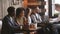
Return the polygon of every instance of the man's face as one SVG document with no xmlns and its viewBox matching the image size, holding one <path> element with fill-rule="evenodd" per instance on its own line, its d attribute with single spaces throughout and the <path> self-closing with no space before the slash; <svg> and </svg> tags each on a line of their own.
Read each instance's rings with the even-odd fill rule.
<svg viewBox="0 0 60 34">
<path fill-rule="evenodd" d="M 60 11 L 60 7 L 58 7 L 54 8 L 58 11 Z"/>
<path fill-rule="evenodd" d="M 58 11 L 60 11 L 60 4 L 55 4 L 55 9 Z"/>
<path fill-rule="evenodd" d="M 11 15 L 13 17 L 15 17 L 16 13 L 15 15 L 15 12 L 12 12 Z"/>
<path fill-rule="evenodd" d="M 32 10 L 35 15 L 36 11 L 34 10 Z"/>
</svg>

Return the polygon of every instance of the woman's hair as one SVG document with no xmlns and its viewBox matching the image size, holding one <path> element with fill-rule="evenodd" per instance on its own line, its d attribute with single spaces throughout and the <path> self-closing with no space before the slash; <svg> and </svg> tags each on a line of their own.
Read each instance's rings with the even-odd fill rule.
<svg viewBox="0 0 60 34">
<path fill-rule="evenodd" d="M 29 8 L 26 8 L 25 15 L 27 17 L 29 13 Z"/>
<path fill-rule="evenodd" d="M 24 8 L 20 7 L 21 8 L 17 8 L 16 11 L 16 17 L 19 16 L 22 11 L 24 11 Z"/>
</svg>

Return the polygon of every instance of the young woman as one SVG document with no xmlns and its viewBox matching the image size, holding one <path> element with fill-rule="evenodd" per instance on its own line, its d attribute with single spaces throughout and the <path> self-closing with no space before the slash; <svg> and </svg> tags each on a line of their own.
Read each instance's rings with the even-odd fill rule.
<svg viewBox="0 0 60 34">
<path fill-rule="evenodd" d="M 24 16 L 24 8 L 17 8 L 16 11 L 16 20 L 17 22 L 20 26 L 25 24 L 26 20 Z"/>
<path fill-rule="evenodd" d="M 32 13 L 30 8 L 27 8 L 26 11 L 26 16 L 28 24 L 31 24 L 32 23 L 31 18 L 31 13 Z"/>
</svg>

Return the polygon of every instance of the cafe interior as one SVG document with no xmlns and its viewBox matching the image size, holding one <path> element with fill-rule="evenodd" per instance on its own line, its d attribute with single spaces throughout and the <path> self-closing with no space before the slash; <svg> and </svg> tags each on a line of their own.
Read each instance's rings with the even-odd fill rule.
<svg viewBox="0 0 60 34">
<path fill-rule="evenodd" d="M 21 18 L 18 18 L 19 20 L 17 22 L 20 20 L 20 22 L 18 24 L 19 25 L 19 29 L 16 28 L 15 29 L 17 29 L 17 30 L 12 29 L 14 30 L 14 34 L 60 34 L 60 12 L 59 12 L 60 11 L 60 0 L 0 0 L 0 34 L 6 33 L 5 34 L 13 34 L 11 33 L 12 31 L 10 33 L 8 33 L 9 31 L 8 27 L 11 27 L 11 29 L 15 27 L 12 25 L 11 26 L 7 26 L 7 25 L 10 25 L 9 22 L 3 22 L 3 21 L 6 15 L 8 15 L 8 11 L 7 11 L 9 7 L 13 6 L 15 8 L 15 13 L 16 13 L 16 15 L 19 13 L 19 9 L 20 9 L 20 11 L 24 11 L 24 14 L 23 15 L 24 15 L 24 17 L 26 17 L 25 21 L 26 20 L 26 23 L 22 17 Z M 3 29 L 6 29 L 6 27 L 8 32 L 4 32 L 4 31 L 6 31 L 6 30 L 2 31 Z M 3 23 L 5 23 L 6 25 L 5 27 Z M 8 18 L 5 21 L 8 21 Z M 21 14 L 22 12 L 20 12 Z M 16 16 L 15 18 L 17 18 Z M 8 23 L 8 24 L 6 24 L 6 23 Z M 13 26 L 13 27 L 11 27 L 11 26 Z M 22 23 L 23 23 L 23 26 Z M 20 8 L 18 9 L 18 8 Z M 24 8 L 22 9 L 22 8 Z M 35 14 L 37 14 L 35 15 Z M 36 16 L 36 15 L 38 15 Z M 4 28 L 3 27 L 4 26 Z M 1 32 L 3 32 L 1 33 Z M 23 9 L 24 9 L 24 10 Z M 12 12 L 11 12 L 12 13 Z M 17 20 L 17 19 L 16 19 Z"/>
</svg>

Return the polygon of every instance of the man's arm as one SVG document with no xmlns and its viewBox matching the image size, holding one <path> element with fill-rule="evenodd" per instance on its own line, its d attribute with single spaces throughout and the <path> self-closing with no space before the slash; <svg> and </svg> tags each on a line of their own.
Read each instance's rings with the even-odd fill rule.
<svg viewBox="0 0 60 34">
<path fill-rule="evenodd" d="M 19 28 L 19 25 L 15 23 L 15 24 L 14 26 L 8 18 L 5 18 L 5 23 L 6 21 L 7 25 L 11 26 L 9 27 L 15 29 Z"/>
<path fill-rule="evenodd" d="M 37 20 L 35 16 L 33 15 L 32 14 L 31 18 L 35 24 L 36 22 L 37 24 Z"/>
</svg>

